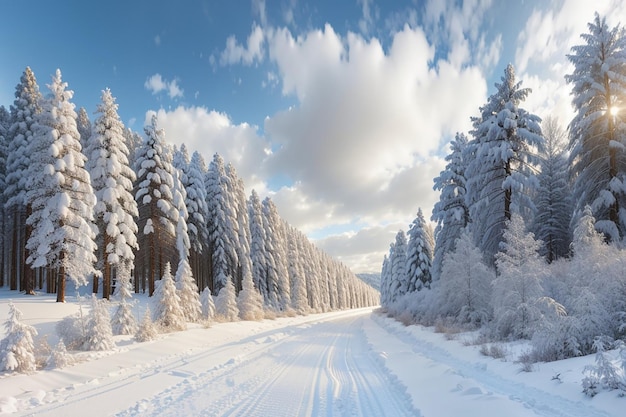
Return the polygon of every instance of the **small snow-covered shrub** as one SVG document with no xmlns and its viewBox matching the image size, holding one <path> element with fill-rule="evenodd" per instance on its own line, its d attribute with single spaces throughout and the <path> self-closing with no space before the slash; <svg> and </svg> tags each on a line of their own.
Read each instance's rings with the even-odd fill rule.
<svg viewBox="0 0 626 417">
<path fill-rule="evenodd" d="M 494 358 L 495 359 L 502 359 L 506 358 L 506 349 L 502 345 L 498 344 L 482 344 L 479 351 L 482 355 Z"/>
<path fill-rule="evenodd" d="M 538 330 L 536 331 L 531 340 L 533 350 L 532 353 L 535 361 L 549 362 L 582 355 L 579 346 L 580 346 L 578 341 L 572 333 L 572 325 L 575 319 L 569 316 L 564 316 L 544 321 Z"/>
<path fill-rule="evenodd" d="M 47 367 L 60 369 L 74 364 L 74 358 L 67 352 L 66 347 L 62 340 L 60 340 L 56 347 L 51 352 L 47 359 Z"/>
<path fill-rule="evenodd" d="M 149 306 L 145 310 L 144 316 L 137 329 L 137 331 L 135 334 L 135 340 L 139 342 L 145 342 L 153 340 L 157 337 L 158 333 L 155 325 L 152 320 L 151 316 L 151 312 Z"/>
<path fill-rule="evenodd" d="M 605 350 L 612 345 L 612 341 L 606 337 L 597 337 L 594 341 L 594 349 L 596 350 L 595 365 L 586 366 L 584 371 L 587 375 L 582 379 L 583 392 L 587 395 L 591 397 L 595 396 L 600 390 L 614 390 L 619 389 L 626 393 L 626 378 L 622 353 L 620 349 L 620 356 L 622 356 L 622 363 L 618 364 L 616 360 L 613 359 L 611 354 Z"/>
<path fill-rule="evenodd" d="M 55 328 L 58 336 L 64 343 L 67 349 L 72 350 L 79 350 L 84 344 L 86 340 L 86 319 L 80 312 L 64 318 L 56 324 Z"/>
</svg>

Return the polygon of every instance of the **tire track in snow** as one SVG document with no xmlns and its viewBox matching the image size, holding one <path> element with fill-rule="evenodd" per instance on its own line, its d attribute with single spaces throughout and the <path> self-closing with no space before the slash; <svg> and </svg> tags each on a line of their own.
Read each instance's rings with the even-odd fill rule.
<svg viewBox="0 0 626 417">
<path fill-rule="evenodd" d="M 119 415 L 152 415 L 167 416 L 192 415 L 237 417 L 282 416 L 377 416 L 387 415 L 420 416 L 419 412 L 413 409 L 408 395 L 391 384 L 384 369 L 370 353 L 362 328 L 363 315 L 359 317 L 345 317 L 317 323 L 307 328 L 299 328 L 290 335 L 279 340 L 271 340 L 262 347 L 251 352 L 239 361 L 217 372 L 207 372 L 184 380 Z"/>
</svg>

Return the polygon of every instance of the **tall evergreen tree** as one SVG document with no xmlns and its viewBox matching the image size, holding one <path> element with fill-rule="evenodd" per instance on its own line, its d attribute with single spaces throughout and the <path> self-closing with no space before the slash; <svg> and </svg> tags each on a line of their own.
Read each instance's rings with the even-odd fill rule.
<svg viewBox="0 0 626 417">
<path fill-rule="evenodd" d="M 508 64 L 501 83 L 496 83 L 497 90 L 480 109 L 481 115 L 472 119 L 474 128 L 471 133 L 474 138 L 467 154 L 469 159 L 466 172 L 467 184 L 467 202 L 470 210 L 471 228 L 475 241 L 490 263 L 494 261 L 494 255 L 498 252 L 506 222 L 511 218 L 512 213 L 532 214 L 534 208 L 530 197 L 537 186 L 534 168 L 539 162 L 535 152 L 543 146 L 539 117 L 524 110 L 520 105 L 532 91 L 528 88 L 521 88 L 521 82 L 516 82 L 513 65 Z"/>
<path fill-rule="evenodd" d="M 12 122 L 8 132 L 6 189 L 4 189 L 5 205 L 10 234 L 7 243 L 8 249 L 8 273 L 11 290 L 17 290 L 20 282 L 25 281 L 25 291 L 30 294 L 34 289 L 32 278 L 26 265 L 25 248 L 27 237 L 26 219 L 31 208 L 27 207 L 25 196 L 27 191 L 26 182 L 28 178 L 27 174 L 31 163 L 28 148 L 34 133 L 34 126 L 41 111 L 42 96 L 34 74 L 28 66 L 20 78 L 20 82 L 16 87 L 14 104 L 10 109 Z M 29 276 L 25 280 L 25 274 Z"/>
<path fill-rule="evenodd" d="M 427 236 L 425 220 L 421 208 L 420 208 L 415 219 L 411 225 L 407 234 L 409 237 L 406 250 L 406 272 L 407 276 L 406 281 L 407 285 L 406 292 L 408 293 L 420 290 L 424 288 L 429 288 L 432 280 L 431 271 L 433 249 Z"/>
<path fill-rule="evenodd" d="M 92 135 L 87 138 L 85 153 L 88 159 L 86 166 L 90 174 L 91 182 L 97 201 L 94 212 L 99 230 L 98 241 L 98 263 L 102 270 L 103 283 L 102 296 L 108 299 L 111 291 L 113 274 L 123 264 L 130 266 L 134 261 L 134 250 L 138 250 L 137 237 L 138 228 L 135 219 L 138 215 L 137 204 L 132 195 L 133 183 L 136 179 L 136 175 L 129 165 L 128 152 L 123 136 L 124 128 L 117 112 L 118 107 L 109 89 L 102 91 L 101 101 L 97 109 L 98 118 L 94 122 Z M 98 292 L 97 285 L 97 278 L 94 278 L 94 292 Z"/>
<path fill-rule="evenodd" d="M 187 195 L 186 202 L 188 214 L 188 226 L 190 242 L 190 264 L 198 285 L 202 288 L 208 284 L 209 276 L 209 271 L 204 261 L 208 236 L 208 223 L 209 219 L 208 208 L 206 201 L 206 191 L 204 180 L 207 168 L 203 158 L 198 152 L 193 152 L 188 168 L 187 177 L 187 182 L 184 184 L 187 191 Z"/>
<path fill-rule="evenodd" d="M 146 140 L 137 151 L 136 167 L 137 177 L 135 188 L 135 196 L 138 206 L 139 249 L 136 254 L 135 277 L 135 291 L 139 292 L 141 283 L 141 291 L 146 291 L 146 283 L 148 292 L 151 296 L 155 289 L 155 281 L 164 275 L 166 263 L 178 265 L 178 253 L 176 244 L 175 231 L 179 213 L 173 202 L 173 192 L 174 182 L 172 160 L 164 138 L 164 131 L 158 127 L 156 115 L 154 115 L 149 126 L 145 126 Z"/>
<path fill-rule="evenodd" d="M 550 262 L 562 257 L 567 256 L 571 239 L 569 229 L 571 219 L 572 207 L 571 190 L 568 175 L 568 161 L 564 149 L 565 132 L 558 125 L 556 119 L 546 118 L 541 125 L 545 139 L 545 147 L 541 155 L 541 171 L 538 175 L 539 185 L 535 199 L 536 211 L 533 228 L 536 238 L 545 243 L 539 252 Z"/>
<path fill-rule="evenodd" d="M 434 181 L 434 189 L 440 191 L 440 199 L 434 206 L 431 220 L 436 221 L 435 238 L 436 242 L 434 250 L 432 273 L 433 280 L 438 280 L 440 275 L 445 254 L 453 251 L 455 243 L 469 222 L 469 210 L 465 201 L 466 193 L 466 180 L 465 176 L 466 162 L 464 156 L 466 152 L 468 140 L 464 133 L 457 133 L 454 140 L 450 144 L 451 153 L 444 158 L 447 162 L 446 167 Z"/>
<path fill-rule="evenodd" d="M 236 214 L 232 198 L 229 191 L 227 177 L 223 159 L 217 152 L 209 166 L 206 179 L 207 195 L 207 204 L 210 218 L 209 229 L 209 252 L 212 268 L 212 292 L 219 294 L 220 289 L 226 285 L 230 277 L 236 276 L 238 261 L 236 248 L 239 237 L 236 228 Z"/>
<path fill-rule="evenodd" d="M 6 190 L 6 176 L 7 172 L 6 168 L 8 148 L 8 133 L 11 121 L 9 113 L 4 106 L 0 106 L 0 190 Z M 5 285 L 5 276 L 9 274 L 7 273 L 8 257 L 8 240 L 7 235 L 8 223 L 6 220 L 6 210 L 5 206 L 6 200 L 4 193 L 0 193 L 0 287 Z"/>
<path fill-rule="evenodd" d="M 566 75 L 566 79 L 572 86 L 573 104 L 576 114 L 569 126 L 572 171 L 575 176 L 574 197 L 579 215 L 585 205 L 590 205 L 597 221 L 595 226 L 612 241 L 620 241 L 626 233 L 626 153 L 624 149 L 625 144 L 626 96 L 626 30 L 618 25 L 610 30 L 605 18 L 596 13 L 594 21 L 588 24 L 589 32 L 581 34 L 584 44 L 572 47 L 568 59 L 574 66 L 574 73 Z"/>
<path fill-rule="evenodd" d="M 405 232 L 403 230 L 399 230 L 396 236 L 394 244 L 391 249 L 389 256 L 390 268 L 390 273 L 389 298 L 392 303 L 400 297 L 407 293 L 408 285 L 406 270 L 406 250 L 407 244 Z"/>
<path fill-rule="evenodd" d="M 288 270 L 286 260 L 286 238 L 284 228 L 276 207 L 269 197 L 263 200 L 262 204 L 263 224 L 265 229 L 266 245 L 266 269 L 269 297 L 271 305 L 281 311 L 287 309 L 290 305 L 290 291 Z M 316 258 L 310 258 L 311 262 L 316 261 Z"/>
<path fill-rule="evenodd" d="M 44 103 L 42 112 L 29 148 L 31 160 L 25 200 L 33 209 L 26 223 L 33 228 L 27 243 L 29 254 L 27 261 L 33 268 L 45 267 L 57 270 L 57 302 L 63 302 L 65 295 L 65 281 L 67 276 L 77 285 L 87 284 L 87 278 L 96 272 L 94 268 L 96 244 L 94 240 L 97 232 L 93 219 L 93 212 L 96 201 L 91 185 L 89 173 L 84 167 L 86 157 L 81 152 L 74 105 L 70 101 L 73 96 L 73 91 L 67 89 L 67 84 L 61 80 L 61 70 L 57 70 L 49 87 L 52 94 Z"/>
<path fill-rule="evenodd" d="M 251 243 L 250 246 L 250 254 L 252 265 L 252 273 L 253 281 L 259 290 L 264 299 L 265 304 L 269 303 L 269 293 L 267 283 L 267 271 L 266 236 L 263 222 L 262 205 L 257 193 L 253 190 L 248 201 L 249 223 Z"/>
</svg>

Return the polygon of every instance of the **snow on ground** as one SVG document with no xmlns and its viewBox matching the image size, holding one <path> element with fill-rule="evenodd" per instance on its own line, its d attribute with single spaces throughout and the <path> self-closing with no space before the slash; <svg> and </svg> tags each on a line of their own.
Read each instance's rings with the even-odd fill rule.
<svg viewBox="0 0 626 417">
<path fill-rule="evenodd" d="M 593 356 L 535 365 L 532 372 L 521 372 L 522 365 L 514 361 L 527 347 L 523 344 L 501 345 L 507 357 L 499 359 L 483 356 L 473 334 L 446 335 L 418 326 L 406 327 L 369 309 L 355 310 L 255 322 L 215 323 L 209 329 L 196 325 L 186 331 L 162 335 L 153 342 L 137 343 L 127 336 L 117 336 L 115 351 L 74 353 L 81 362 L 66 368 L 39 371 L 30 375 L 0 374 L 0 412 L 15 415 L 60 416 L 85 415 L 146 416 L 453 416 L 481 417 L 500 416 L 623 416 L 626 400 L 613 392 L 602 392 L 592 399 L 580 392 L 584 366 L 593 363 Z M 7 316 L 9 296 L 24 315 L 23 321 L 35 326 L 40 334 L 50 334 L 49 344 L 55 346 L 54 323 L 78 310 L 78 303 L 69 296 L 67 304 L 57 304 L 50 295 L 26 296 L 0 289 L 0 321 Z M 136 310 L 139 318 L 145 306 L 146 298 L 139 295 Z"/>
</svg>

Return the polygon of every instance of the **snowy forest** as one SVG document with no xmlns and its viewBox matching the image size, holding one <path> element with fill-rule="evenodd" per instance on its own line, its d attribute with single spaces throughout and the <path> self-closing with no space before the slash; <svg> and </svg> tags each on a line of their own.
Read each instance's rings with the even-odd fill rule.
<svg viewBox="0 0 626 417">
<path fill-rule="evenodd" d="M 381 304 L 386 312 L 404 322 L 436 325 L 442 328 L 479 329 L 487 341 L 530 339 L 533 350 L 528 359 L 534 361 L 550 361 L 623 347 L 626 333 L 626 32 L 622 26 L 608 27 L 604 18 L 596 14 L 578 45 L 572 46 L 567 56 L 574 70 L 564 77 L 570 86 L 574 116 L 565 129 L 555 118 L 533 114 L 523 108 L 524 102 L 532 92 L 516 79 L 514 66 L 507 66 L 493 94 L 471 119 L 473 128 L 468 134 L 458 133 L 451 143 L 444 170 L 434 180 L 434 190 L 441 192 L 430 219 L 436 224 L 433 232 L 420 209 L 407 232 L 399 230 L 383 263 L 381 278 Z"/>
<path fill-rule="evenodd" d="M 345 266 L 317 248 L 300 232 L 283 220 L 269 196 L 262 200 L 253 190 L 249 198 L 234 166 L 215 154 L 209 164 L 197 151 L 190 155 L 184 144 L 178 149 L 167 143 L 166 134 L 153 116 L 142 136 L 124 126 L 117 112 L 118 106 L 110 90 L 104 90 L 92 121 L 84 107 L 77 110 L 72 102 L 73 94 L 58 69 L 47 86 L 50 93 L 42 95 L 32 69 L 26 68 L 16 88 L 14 103 L 8 109 L 0 105 L 0 190 L 0 285 L 31 295 L 37 290 L 56 294 L 58 302 L 64 302 L 67 280 L 74 288 L 88 285 L 92 293 L 105 300 L 114 295 L 127 310 L 133 292 L 146 294 L 162 301 L 152 313 L 155 319 L 169 313 L 171 300 L 179 298 L 187 320 L 191 321 L 213 310 L 227 320 L 253 319 L 286 314 L 302 314 L 375 305 L 379 300 L 379 293 L 359 279 Z"/>
</svg>

